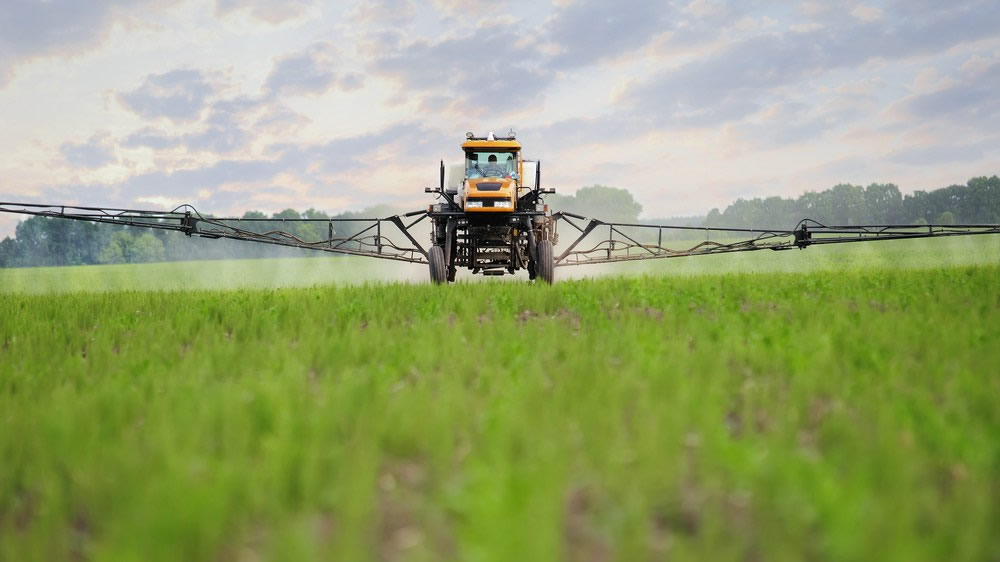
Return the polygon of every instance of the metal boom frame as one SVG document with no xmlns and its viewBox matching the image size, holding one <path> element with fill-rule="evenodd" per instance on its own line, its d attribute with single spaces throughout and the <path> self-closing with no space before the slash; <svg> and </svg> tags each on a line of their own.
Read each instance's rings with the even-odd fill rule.
<svg viewBox="0 0 1000 562">
<path fill-rule="evenodd" d="M 578 235 L 554 257 L 555 267 L 669 258 L 750 251 L 803 249 L 809 246 L 872 241 L 989 234 L 1000 234 L 1000 224 L 934 225 L 826 225 L 810 219 L 801 220 L 793 229 L 769 229 L 683 226 L 609 222 L 568 212 L 555 212 L 550 217 L 552 238 L 557 240 L 556 229 L 561 221 L 575 229 Z M 188 236 L 239 240 L 334 253 L 369 257 L 419 264 L 428 264 L 428 251 L 414 237 L 409 230 L 429 216 L 427 209 L 381 218 L 228 218 L 206 217 L 189 205 L 181 205 L 168 212 L 116 208 L 0 202 L 0 212 L 67 219 L 180 232 Z M 327 237 L 317 240 L 303 240 L 294 234 L 278 229 L 260 231 L 252 230 L 253 224 L 314 223 L 327 224 Z M 705 240 L 683 249 L 664 246 L 664 235 L 684 231 L 705 236 Z M 385 225 L 393 226 L 406 240 L 393 240 L 382 232 Z M 348 236 L 336 236 L 338 228 L 349 223 L 359 230 Z M 718 240 L 712 240 L 712 232 L 721 234 Z"/>
<path fill-rule="evenodd" d="M 553 213 L 554 223 L 564 222 L 577 231 L 577 237 L 555 258 L 556 266 L 595 264 L 763 250 L 777 250 L 803 249 L 809 246 L 881 240 L 891 240 L 1000 233 L 1000 224 L 943 225 L 843 225 L 829 226 L 810 219 L 801 220 L 794 229 L 774 229 L 681 226 L 607 222 L 568 212 Z M 705 239 L 690 247 L 678 249 L 665 246 L 663 234 L 684 231 L 705 234 Z M 712 240 L 712 232 L 721 233 L 721 241 Z M 584 243 L 592 234 L 599 239 Z M 599 235 L 607 227 L 606 237 Z M 651 241 L 655 234 L 656 242 Z"/>
<path fill-rule="evenodd" d="M 427 217 L 427 210 L 422 210 L 381 218 L 229 218 L 205 217 L 190 205 L 181 205 L 169 212 L 114 208 L 0 202 L 0 212 L 67 219 L 180 232 L 186 235 L 247 241 L 333 253 L 364 256 L 413 263 L 427 263 L 427 252 L 408 230 Z M 261 223 L 273 225 L 279 223 L 326 223 L 328 237 L 314 241 L 304 240 L 293 234 L 279 229 L 267 230 L 260 232 L 251 229 L 252 225 Z M 388 224 L 396 228 L 410 245 L 394 240 L 383 234 L 383 226 Z M 337 226 L 350 224 L 361 230 L 349 236 L 336 236 Z"/>
</svg>

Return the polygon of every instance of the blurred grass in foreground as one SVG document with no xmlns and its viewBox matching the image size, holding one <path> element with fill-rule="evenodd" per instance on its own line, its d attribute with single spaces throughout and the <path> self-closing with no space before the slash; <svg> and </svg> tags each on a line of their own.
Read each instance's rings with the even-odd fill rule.
<svg viewBox="0 0 1000 562">
<path fill-rule="evenodd" d="M 810 251 L 748 256 L 803 256 L 794 273 L 740 273 L 737 264 L 719 271 L 562 282 L 550 288 L 521 282 L 353 286 L 222 291 L 113 291 L 31 295 L 23 292 L 102 288 L 88 268 L 0 271 L 7 292 L 12 276 L 33 274 L 32 283 L 0 296 L 0 560 L 661 560 L 991 560 L 1000 552 L 1000 408 L 1000 291 L 1000 261 L 991 242 L 959 254 L 947 241 L 884 243 L 916 254 Z M 199 266 L 183 286 L 213 286 L 200 263 L 111 268 L 118 288 L 177 288 L 165 272 Z M 223 286 L 257 282 L 242 276 L 283 264 L 242 261 Z M 326 273 L 295 282 L 326 283 Z M 655 265 L 671 273 L 676 260 Z"/>
</svg>

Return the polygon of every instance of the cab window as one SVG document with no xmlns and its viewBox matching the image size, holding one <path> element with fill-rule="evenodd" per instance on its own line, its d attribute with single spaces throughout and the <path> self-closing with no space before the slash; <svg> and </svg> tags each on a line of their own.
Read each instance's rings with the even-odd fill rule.
<svg viewBox="0 0 1000 562">
<path fill-rule="evenodd" d="M 466 178 L 497 177 L 510 178 L 517 170 L 518 155 L 516 151 L 467 151 L 466 156 Z"/>
</svg>

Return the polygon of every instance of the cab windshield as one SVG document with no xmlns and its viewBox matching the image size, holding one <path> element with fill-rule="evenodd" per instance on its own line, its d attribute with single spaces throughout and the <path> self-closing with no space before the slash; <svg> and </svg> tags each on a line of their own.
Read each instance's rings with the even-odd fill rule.
<svg viewBox="0 0 1000 562">
<path fill-rule="evenodd" d="M 511 178 L 517 170 L 517 153 L 513 151 L 500 152 L 494 151 L 467 151 L 466 156 L 466 178 L 494 177 L 505 178 Z"/>
</svg>

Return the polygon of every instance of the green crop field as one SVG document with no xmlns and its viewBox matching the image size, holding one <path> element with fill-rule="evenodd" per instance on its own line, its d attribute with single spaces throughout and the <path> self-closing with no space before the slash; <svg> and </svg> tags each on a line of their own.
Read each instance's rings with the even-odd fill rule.
<svg viewBox="0 0 1000 562">
<path fill-rule="evenodd" d="M 1000 544 L 1000 238 L 996 237 L 899 242 L 671 260 L 598 270 L 596 279 L 568 279 L 589 272 L 560 267 L 555 287 L 499 280 L 431 286 L 422 268 L 335 258 L 0 270 L 0 560 L 401 560 L 541 561 L 556 560 L 998 560 Z"/>
</svg>

